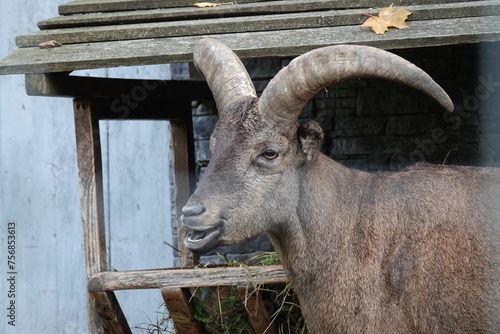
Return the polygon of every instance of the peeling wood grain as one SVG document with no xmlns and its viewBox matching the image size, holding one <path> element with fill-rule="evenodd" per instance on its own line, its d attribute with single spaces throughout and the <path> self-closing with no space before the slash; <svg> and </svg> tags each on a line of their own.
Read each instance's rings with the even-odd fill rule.
<svg viewBox="0 0 500 334">
<path fill-rule="evenodd" d="M 105 1 L 99 0 L 76 0 L 59 6 L 58 9 L 61 15 L 90 13 L 95 12 L 102 12 L 143 9 L 166 8 L 189 6 L 189 0 L 143 0 L 139 1 L 135 0 L 109 0 Z"/>
<path fill-rule="evenodd" d="M 329 1 L 319 0 L 293 0 L 289 1 L 267 1 L 264 3 L 242 3 L 238 1 L 238 4 L 234 6 L 221 6 L 213 8 L 195 8 L 191 7 L 169 8 L 160 8 L 140 10 L 95 13 L 83 15 L 68 15 L 60 16 L 38 22 L 38 27 L 43 30 L 48 29 L 65 28 L 83 26 L 96 26 L 154 22 L 188 20 L 204 18 L 209 18 L 238 17 L 252 15 L 296 13 L 312 11 L 321 11 L 337 9 L 374 8 L 387 6 L 387 1 L 383 0 L 360 0 L 354 2 L 350 0 Z M 411 0 L 401 0 L 397 1 L 393 1 L 394 6 L 406 6 L 416 4 Z M 420 0 L 419 5 L 436 3 L 436 0 Z M 452 2 L 460 2 L 455 0 L 444 0 L 441 4 Z"/>
<path fill-rule="evenodd" d="M 81 27 L 62 29 L 43 30 L 16 37 L 16 45 L 21 47 L 35 45 L 47 40 L 57 40 L 64 44 L 82 43 L 138 39 L 189 36 L 206 34 L 239 33 L 244 32 L 312 28 L 331 26 L 361 24 L 366 18 L 357 11 L 347 10 L 339 12 L 333 11 L 321 13 L 263 15 L 237 18 L 216 18 L 212 19 L 166 22 L 143 23 L 137 24 L 90 27 Z M 368 10 L 368 13 L 376 14 L 377 10 Z"/>
<path fill-rule="evenodd" d="M 59 13 L 62 15 L 98 12 L 120 11 L 162 8 L 185 7 L 189 6 L 194 1 L 184 0 L 109 0 L 105 1 L 101 0 L 78 0 L 59 6 Z M 387 2 L 382 2 L 375 0 L 371 1 L 359 0 L 360 7 L 380 7 L 387 6 Z M 233 1 L 239 5 L 248 3 L 253 4 L 260 2 L 265 2 L 271 5 L 275 2 L 284 2 L 291 3 L 295 1 L 243 0 Z M 336 2 L 344 8 L 352 8 L 352 1 L 346 0 L 339 0 L 330 2 Z M 416 2 L 409 0 L 395 0 L 391 2 L 396 6 L 413 4 Z M 435 3 L 435 0 L 420 0 L 419 4 Z M 451 2 L 464 2 L 468 0 L 444 0 L 440 3 Z"/>
<path fill-rule="evenodd" d="M 500 41 L 500 31 L 498 27 L 500 16 L 487 16 L 441 20 L 430 20 L 411 22 L 411 29 L 395 30 L 381 36 L 357 26 L 347 26 L 310 29 L 284 30 L 280 31 L 196 36 L 93 43 L 68 45 L 53 49 L 21 48 L 16 50 L 0 63 L 0 74 L 59 72 L 93 68 L 158 64 L 177 62 L 187 62 L 192 60 L 192 48 L 199 39 L 210 36 L 222 41 L 243 58 L 278 56 L 294 56 L 324 46 L 340 44 L 359 44 L 373 46 L 385 49 L 394 49 L 492 41 Z M 460 27 L 459 33 L 456 27 Z"/>
<path fill-rule="evenodd" d="M 87 278 L 90 278 L 93 274 L 107 270 L 106 238 L 105 235 L 104 212 L 102 181 L 102 167 L 100 143 L 99 123 L 94 111 L 91 108 L 91 104 L 89 99 L 74 99 L 74 105 L 75 125 L 76 137 L 78 172 L 80 191 L 80 201 L 84 238 Z"/>
<path fill-rule="evenodd" d="M 74 99 L 74 109 L 77 153 L 78 171 L 80 190 L 80 198 L 86 271 L 87 279 L 98 273 L 107 269 L 107 262 L 104 216 L 102 170 L 100 142 L 99 123 L 89 99 Z M 131 333 L 129 328 L 113 293 L 99 293 L 94 295 L 89 293 L 87 307 L 89 331 L 93 333 L 104 333 L 111 332 L 126 334 Z"/>
<path fill-rule="evenodd" d="M 61 15 L 99 12 L 120 11 L 127 10 L 150 9 L 159 8 L 186 7 L 194 1 L 188 0 L 109 0 L 105 1 L 101 0 L 77 0 L 63 5 L 59 6 L 59 12 Z M 267 1 L 265 0 L 237 0 L 238 3 L 245 3 Z"/>
<path fill-rule="evenodd" d="M 95 274 L 89 281 L 88 286 L 89 291 L 96 292 L 136 289 L 158 289 L 170 287 L 186 287 L 215 286 L 234 285 L 245 286 L 249 284 L 256 286 L 259 284 L 274 284 L 287 283 L 288 281 L 285 271 L 281 265 L 273 266 L 228 267 L 185 269 L 165 269 L 137 271 L 103 272 Z"/>
<path fill-rule="evenodd" d="M 206 34 L 222 34 L 265 31 L 274 31 L 294 29 L 318 28 L 338 26 L 359 25 L 365 21 L 366 17 L 360 14 L 359 10 L 333 10 L 326 11 L 303 13 L 264 15 L 241 17 L 236 20 L 232 18 L 220 18 L 197 20 L 132 24 L 89 27 L 85 26 L 81 27 L 37 31 L 30 34 L 16 37 L 16 46 L 28 46 L 37 45 L 48 40 L 55 40 L 64 44 L 143 39 L 201 35 Z M 474 3 L 427 5 L 408 6 L 405 8 L 413 13 L 408 20 L 408 22 L 433 19 L 444 19 L 468 17 L 475 17 L 479 15 L 500 15 L 500 3 L 496 1 L 482 1 Z M 365 13 L 371 15 L 377 15 L 380 9 L 366 9 Z"/>
</svg>

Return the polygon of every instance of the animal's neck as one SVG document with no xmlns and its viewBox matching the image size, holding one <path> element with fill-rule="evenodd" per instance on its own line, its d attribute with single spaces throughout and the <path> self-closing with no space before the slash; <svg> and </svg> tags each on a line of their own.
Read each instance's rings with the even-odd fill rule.
<svg viewBox="0 0 500 334">
<path fill-rule="evenodd" d="M 315 255 L 333 251 L 331 247 L 336 247 L 340 231 L 350 228 L 348 224 L 355 219 L 361 198 L 362 190 L 369 183 L 372 176 L 368 173 L 349 169 L 321 154 L 310 169 L 306 169 L 302 174 L 298 176 L 300 199 L 296 209 L 290 208 L 292 214 L 289 221 L 282 223 L 283 229 L 274 233 L 269 233 L 270 238 L 289 273 L 302 265 L 311 266 Z M 337 228 L 332 228 L 333 224 Z"/>
<path fill-rule="evenodd" d="M 350 294 L 344 291 L 355 291 L 357 282 L 356 276 L 360 269 L 353 265 L 356 261 L 351 257 L 341 255 L 347 252 L 349 240 L 344 237 L 351 233 L 360 203 L 362 194 L 361 188 L 371 182 L 371 174 L 348 169 L 324 156 L 320 156 L 312 169 L 300 176 L 300 200 L 296 211 L 292 209 L 296 214 L 285 226 L 280 233 L 269 233 L 269 237 L 274 245 L 290 279 L 299 295 L 300 302 L 305 314 L 309 315 L 306 321 L 311 332 L 319 332 L 324 331 L 323 324 L 328 323 L 331 316 L 331 308 L 325 308 L 323 314 L 317 306 L 331 304 L 336 297 L 336 292 Z M 342 282 L 341 286 L 332 286 L 332 276 Z M 347 312 L 355 313 L 351 308 Z M 339 314 L 345 311 L 336 310 Z M 337 306 L 344 303 L 340 302 Z"/>
</svg>

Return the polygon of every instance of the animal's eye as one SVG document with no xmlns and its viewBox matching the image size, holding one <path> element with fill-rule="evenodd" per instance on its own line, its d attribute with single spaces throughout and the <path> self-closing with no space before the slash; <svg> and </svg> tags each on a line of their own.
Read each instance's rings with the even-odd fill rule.
<svg viewBox="0 0 500 334">
<path fill-rule="evenodd" d="M 262 154 L 263 157 L 269 160 L 273 160 L 277 158 L 278 157 L 278 153 L 275 151 L 270 149 L 266 149 Z"/>
</svg>

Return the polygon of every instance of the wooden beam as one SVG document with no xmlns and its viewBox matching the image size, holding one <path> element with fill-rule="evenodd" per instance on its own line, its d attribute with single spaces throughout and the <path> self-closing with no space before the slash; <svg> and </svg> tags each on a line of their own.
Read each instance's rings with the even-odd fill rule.
<svg viewBox="0 0 500 334">
<path fill-rule="evenodd" d="M 410 29 L 392 30 L 384 35 L 377 35 L 365 27 L 349 26 L 230 34 L 213 35 L 243 58 L 279 56 L 295 56 L 319 47 L 340 44 L 350 44 L 367 45 L 385 49 L 397 49 L 465 43 L 474 43 L 484 41 L 500 41 L 500 31 L 498 27 L 499 16 L 486 16 L 441 20 L 428 20 L 411 22 Z M 149 39 L 95 43 L 72 44 L 50 49 L 41 49 L 37 47 L 21 48 L 15 50 L 6 58 L 0 62 L 0 74 L 60 72 L 84 69 L 107 67 L 159 64 L 174 62 L 192 61 L 192 48 L 203 37 L 210 35 Z"/>
<path fill-rule="evenodd" d="M 123 100 L 118 97 L 115 99 L 103 99 L 97 98 L 93 99 L 89 102 L 94 111 L 94 117 L 99 120 L 169 120 L 174 123 L 178 120 L 182 120 L 187 117 L 191 117 L 191 110 L 186 110 L 188 104 L 190 107 L 190 101 L 182 100 L 171 100 L 152 98 L 148 98 L 140 101 L 136 101 L 132 99 Z"/>
<path fill-rule="evenodd" d="M 238 286 L 237 289 L 242 301 L 244 304 L 247 311 L 248 315 L 256 334 L 277 334 L 276 328 L 272 324 L 270 318 L 273 314 L 269 314 L 261 295 L 260 291 L 251 285 L 246 285 L 244 286 Z"/>
<path fill-rule="evenodd" d="M 173 321 L 176 333 L 181 334 L 205 334 L 206 331 L 202 323 L 201 323 L 194 318 L 194 308 L 190 301 L 191 297 L 191 294 L 187 288 L 165 288 L 161 290 L 164 301 L 170 316 Z"/>
<path fill-rule="evenodd" d="M 281 265 L 273 266 L 228 267 L 184 269 L 164 269 L 152 270 L 109 272 L 95 273 L 88 283 L 88 290 L 92 292 L 96 292 L 137 289 L 159 289 L 169 287 L 188 287 L 235 285 L 246 286 L 247 284 L 256 285 L 265 283 L 272 284 L 287 283 L 288 281 L 285 271 Z"/>
<path fill-rule="evenodd" d="M 132 98 L 123 100 L 120 96 L 114 99 L 93 99 L 92 104 L 97 107 L 98 107 L 99 111 L 96 116 L 101 120 L 172 120 L 183 119 L 186 117 L 190 117 L 192 111 L 186 111 L 186 100 L 172 100 L 149 98 L 139 101 L 133 100 Z"/>
<path fill-rule="evenodd" d="M 216 18 L 212 19 L 164 22 L 156 22 L 90 27 L 86 26 L 67 29 L 57 29 L 37 31 L 27 35 L 17 36 L 16 41 L 16 46 L 34 46 L 52 39 L 64 44 L 101 42 L 155 38 L 190 36 L 208 34 L 224 34 L 263 31 L 273 31 L 312 28 L 320 28 L 338 26 L 359 25 L 365 21 L 366 17 L 360 14 L 359 9 L 353 10 L 337 10 L 301 13 L 262 15 L 233 18 Z M 410 22 L 421 20 L 474 17 L 481 13 L 485 15 L 500 15 L 500 4 L 497 0 L 459 3 L 408 6 L 405 8 L 413 13 L 409 18 Z M 364 12 L 370 15 L 377 15 L 381 8 L 373 9 L 366 8 Z"/>
<path fill-rule="evenodd" d="M 212 94 L 206 82 L 202 81 L 174 80 L 155 80 L 123 79 L 88 77 L 73 76 L 66 73 L 45 73 L 43 74 L 28 74 L 25 76 L 26 90 L 27 94 L 33 96 L 76 97 L 119 99 L 124 100 L 128 97 L 133 102 L 141 102 L 145 99 L 186 100 L 203 100 L 212 99 Z"/>
<path fill-rule="evenodd" d="M 100 0 L 76 0 L 59 6 L 59 14 L 63 15 L 72 14 L 79 14 L 97 12 L 122 11 L 125 10 L 153 9 L 158 8 L 183 7 L 189 6 L 193 2 L 189 0 L 108 0 L 104 1 Z M 238 0 L 237 3 L 244 3 L 264 1 L 267 0 Z"/>
<path fill-rule="evenodd" d="M 107 270 L 107 254 L 105 232 L 101 154 L 99 128 L 99 123 L 89 99 L 74 99 L 74 108 L 77 154 L 78 171 L 80 191 L 80 207 L 82 220 L 85 261 L 87 279 L 98 273 Z M 88 313 L 89 333 L 108 333 L 107 329 L 122 327 L 121 333 L 131 333 L 129 328 L 113 294 L 105 294 L 93 295 L 89 294 L 87 307 Z M 106 316 L 102 317 L 104 309 Z"/>
<path fill-rule="evenodd" d="M 191 102 L 187 101 L 185 112 L 186 116 L 185 118 L 170 121 L 172 158 L 173 162 L 174 190 L 177 225 L 177 235 L 180 263 L 181 268 L 190 268 L 196 266 L 199 262 L 199 255 L 191 252 L 184 244 L 184 240 L 188 233 L 187 229 L 183 227 L 180 221 L 182 214 L 182 208 L 186 203 L 196 186 L 195 179 L 195 168 L 194 145 L 191 111 Z"/>
<path fill-rule="evenodd" d="M 319 0 L 282 0 L 280 1 L 268 1 L 261 3 L 239 3 L 235 5 L 228 5 L 215 7 L 199 8 L 193 6 L 176 8 L 157 8 L 153 9 L 109 12 L 102 12 L 83 15 L 71 15 L 59 16 L 38 22 L 38 26 L 41 30 L 63 28 L 90 26 L 118 25 L 138 23 L 190 20 L 195 20 L 203 18 L 210 18 L 237 17 L 253 15 L 294 13 L 356 8 L 379 8 L 388 6 L 386 0 L 360 0 L 356 1 L 348 0 L 329 1 Z M 402 6 L 415 5 L 415 0 L 397 0 L 392 2 L 395 7 Z M 436 0 L 420 0 L 419 5 L 436 3 Z M 468 0 L 442 0 L 441 4 L 452 2 L 464 2 Z"/>
</svg>

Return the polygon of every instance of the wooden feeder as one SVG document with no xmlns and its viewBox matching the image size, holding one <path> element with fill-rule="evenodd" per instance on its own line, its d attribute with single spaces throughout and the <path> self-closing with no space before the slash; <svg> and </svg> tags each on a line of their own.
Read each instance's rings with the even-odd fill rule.
<svg viewBox="0 0 500 334">
<path fill-rule="evenodd" d="M 374 0 L 284 0 L 280 1 L 238 0 L 236 4 L 205 8 L 192 7 L 192 0 L 77 0 L 58 7 L 60 16 L 38 22 L 40 30 L 16 39 L 17 49 L 0 62 L 0 74 L 26 74 L 26 90 L 29 95 L 71 97 L 74 101 L 80 192 L 88 289 L 89 332 L 94 333 L 131 333 L 113 291 L 130 289 L 160 289 L 178 333 L 204 333 L 203 326 L 192 318 L 189 288 L 203 286 L 237 286 L 242 295 L 247 296 L 257 284 L 287 282 L 282 266 L 239 268 L 180 269 L 132 271 L 108 271 L 106 263 L 106 239 L 104 233 L 101 154 L 99 144 L 99 120 L 124 118 L 109 109 L 114 98 L 143 84 L 143 80 L 109 79 L 69 76 L 73 70 L 185 62 L 192 61 L 192 48 L 197 41 L 208 36 L 219 39 L 243 58 L 298 55 L 319 47 L 338 44 L 361 44 L 387 49 L 398 49 L 500 40 L 500 2 L 494 1 L 425 0 L 413 5 L 414 1 L 393 1 L 395 7 L 402 6 L 413 13 L 408 19 L 410 29 L 392 30 L 383 35 L 377 35 L 368 28 L 359 26 L 367 18 L 363 13 L 376 16 L 379 10 L 369 7 L 386 7 L 391 2 Z M 206 83 L 199 81 L 164 81 L 148 92 L 148 98 L 127 114 L 126 119 L 169 120 L 171 124 L 175 197 L 177 216 L 193 190 L 194 152 L 191 113 L 191 101 L 212 99 Z M 250 317 L 257 333 L 263 333 L 270 322 L 258 294 L 254 293 L 246 302 Z M 193 268 L 198 259 L 186 250 L 180 241 L 182 268 Z M 179 238 L 185 237 L 185 231 L 179 225 Z M 271 326 L 266 333 L 275 333 Z"/>
</svg>

